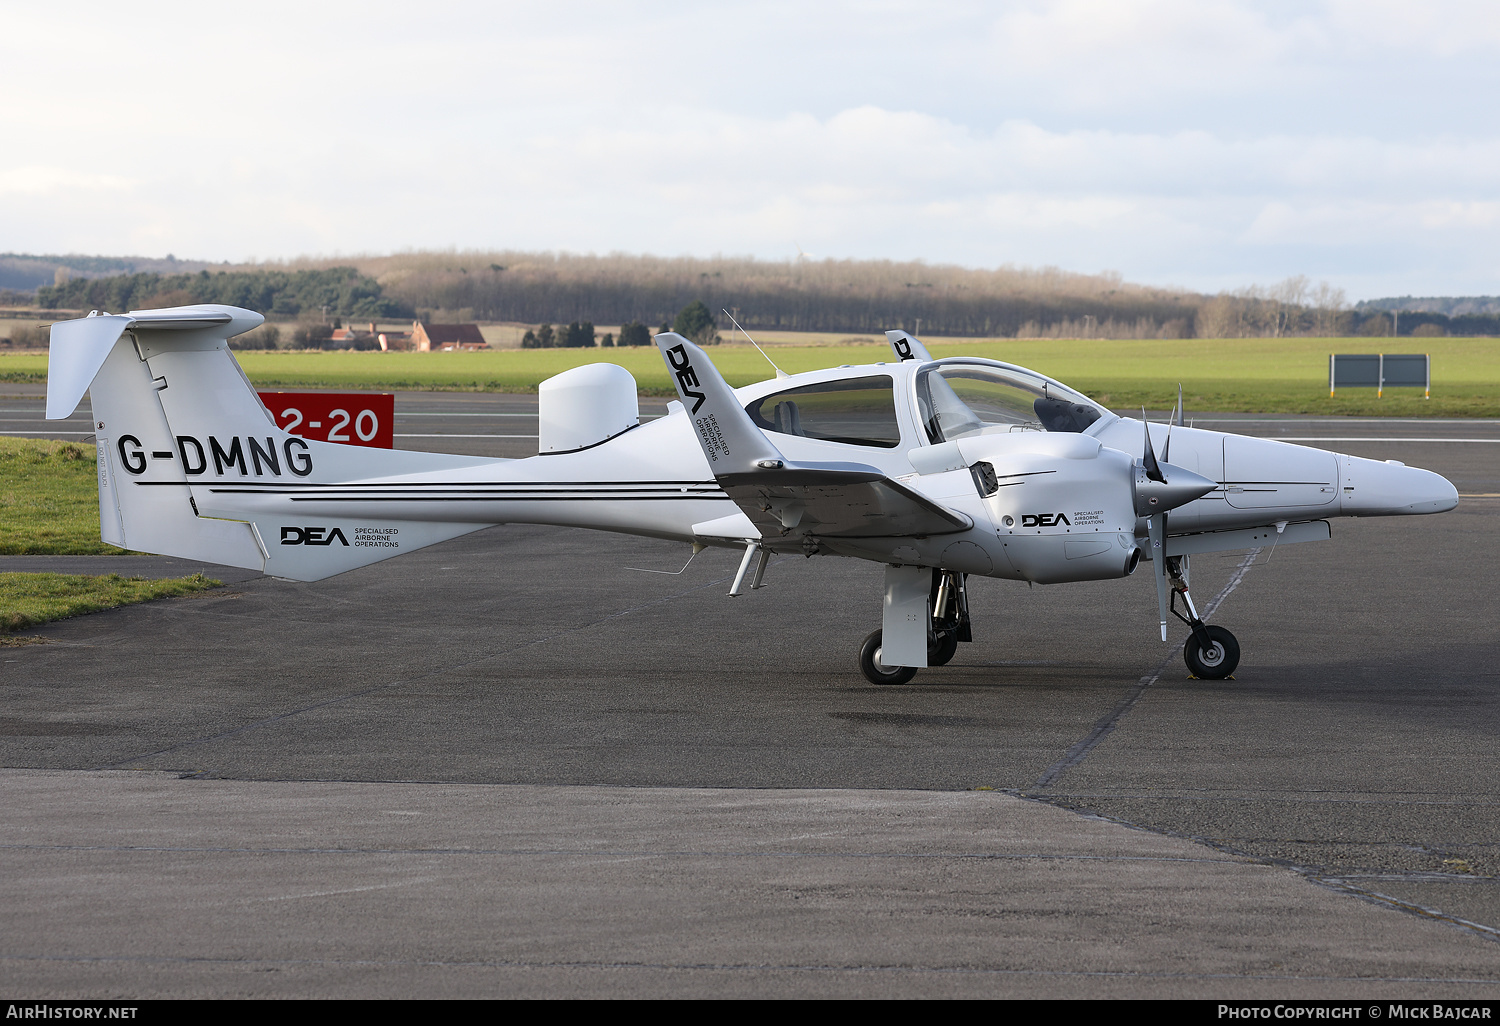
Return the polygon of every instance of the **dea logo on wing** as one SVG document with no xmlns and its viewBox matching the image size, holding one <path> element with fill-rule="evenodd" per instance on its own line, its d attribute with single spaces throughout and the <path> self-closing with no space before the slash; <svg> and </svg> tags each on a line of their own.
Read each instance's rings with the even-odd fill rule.
<svg viewBox="0 0 1500 1026">
<path fill-rule="evenodd" d="M 345 547 L 349 547 L 349 542 L 340 528 L 308 527 L 282 526 L 281 531 L 281 545 L 293 545 L 329 546 L 337 541 Z"/>
</svg>

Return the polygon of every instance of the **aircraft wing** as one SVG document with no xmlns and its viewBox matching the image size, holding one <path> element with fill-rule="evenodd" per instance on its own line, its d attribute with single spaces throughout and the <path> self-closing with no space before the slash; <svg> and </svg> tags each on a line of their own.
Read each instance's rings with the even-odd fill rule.
<svg viewBox="0 0 1500 1026">
<path fill-rule="evenodd" d="M 720 476 L 718 482 L 767 538 L 794 532 L 831 538 L 892 537 L 951 533 L 972 528 L 972 520 L 925 497 L 871 467 L 787 466 L 783 468 Z"/>
<path fill-rule="evenodd" d="M 676 387 L 715 477 L 728 495 L 767 538 L 809 535 L 830 538 L 898 537 L 952 533 L 970 529 L 974 522 L 962 513 L 951 510 L 892 479 L 875 467 L 853 463 L 794 464 L 786 459 L 762 430 L 753 423 L 730 387 L 701 349 L 681 335 L 661 332 L 655 340 L 674 377 Z"/>
</svg>

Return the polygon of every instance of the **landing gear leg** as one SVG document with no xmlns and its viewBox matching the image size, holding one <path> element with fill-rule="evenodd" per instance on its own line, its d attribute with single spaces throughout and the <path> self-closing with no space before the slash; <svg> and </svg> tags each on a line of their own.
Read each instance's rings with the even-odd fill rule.
<svg viewBox="0 0 1500 1026">
<path fill-rule="evenodd" d="M 934 569 L 930 599 L 932 622 L 928 645 L 928 661 L 931 666 L 945 665 L 952 659 L 960 642 L 970 642 L 972 638 L 966 591 L 966 575 L 957 572 Z"/>
<path fill-rule="evenodd" d="M 1184 556 L 1166 557 L 1166 568 L 1171 587 L 1171 613 L 1190 627 L 1193 633 L 1184 646 L 1184 659 L 1193 676 L 1203 679 L 1223 679 L 1229 677 L 1237 667 L 1241 655 L 1236 637 L 1229 631 L 1217 625 L 1207 625 L 1199 616 L 1188 589 L 1188 558 Z M 1188 616 L 1177 610 L 1177 597 L 1181 594 Z"/>
<path fill-rule="evenodd" d="M 867 679 L 876 684 L 899 684 L 908 682 L 919 668 L 929 666 L 928 658 L 932 615 L 929 596 L 931 579 L 929 570 L 923 567 L 890 564 L 885 569 L 885 588 L 881 629 L 869 635 L 860 648 L 859 665 Z"/>
</svg>

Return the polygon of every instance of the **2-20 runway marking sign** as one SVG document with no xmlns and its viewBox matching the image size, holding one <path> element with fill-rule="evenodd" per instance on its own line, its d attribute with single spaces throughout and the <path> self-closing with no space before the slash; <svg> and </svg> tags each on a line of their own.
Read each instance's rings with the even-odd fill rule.
<svg viewBox="0 0 1500 1026">
<path fill-rule="evenodd" d="M 259 396 L 282 430 L 303 438 L 336 443 L 388 448 L 394 448 L 394 395 L 387 393 L 328 393 L 260 392 Z"/>
</svg>

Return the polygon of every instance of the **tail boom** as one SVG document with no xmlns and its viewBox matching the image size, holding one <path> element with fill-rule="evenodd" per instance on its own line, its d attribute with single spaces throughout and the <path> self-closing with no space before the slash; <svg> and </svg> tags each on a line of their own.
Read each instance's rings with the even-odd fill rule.
<svg viewBox="0 0 1500 1026">
<path fill-rule="evenodd" d="M 499 523 L 516 522 L 560 524 L 685 540 L 697 539 L 695 528 L 738 513 L 705 465 L 682 467 L 673 455 L 696 452 L 684 417 L 655 422 L 582 452 L 506 460 L 339 445 L 291 436 L 276 425 L 228 349 L 227 337 L 261 322 L 258 314 L 233 308 L 191 307 L 62 322 L 55 328 L 49 368 L 48 416 L 68 417 L 86 390 L 91 397 L 97 442 L 102 538 L 122 547 L 254 569 L 294 580 L 317 580 Z"/>
</svg>

